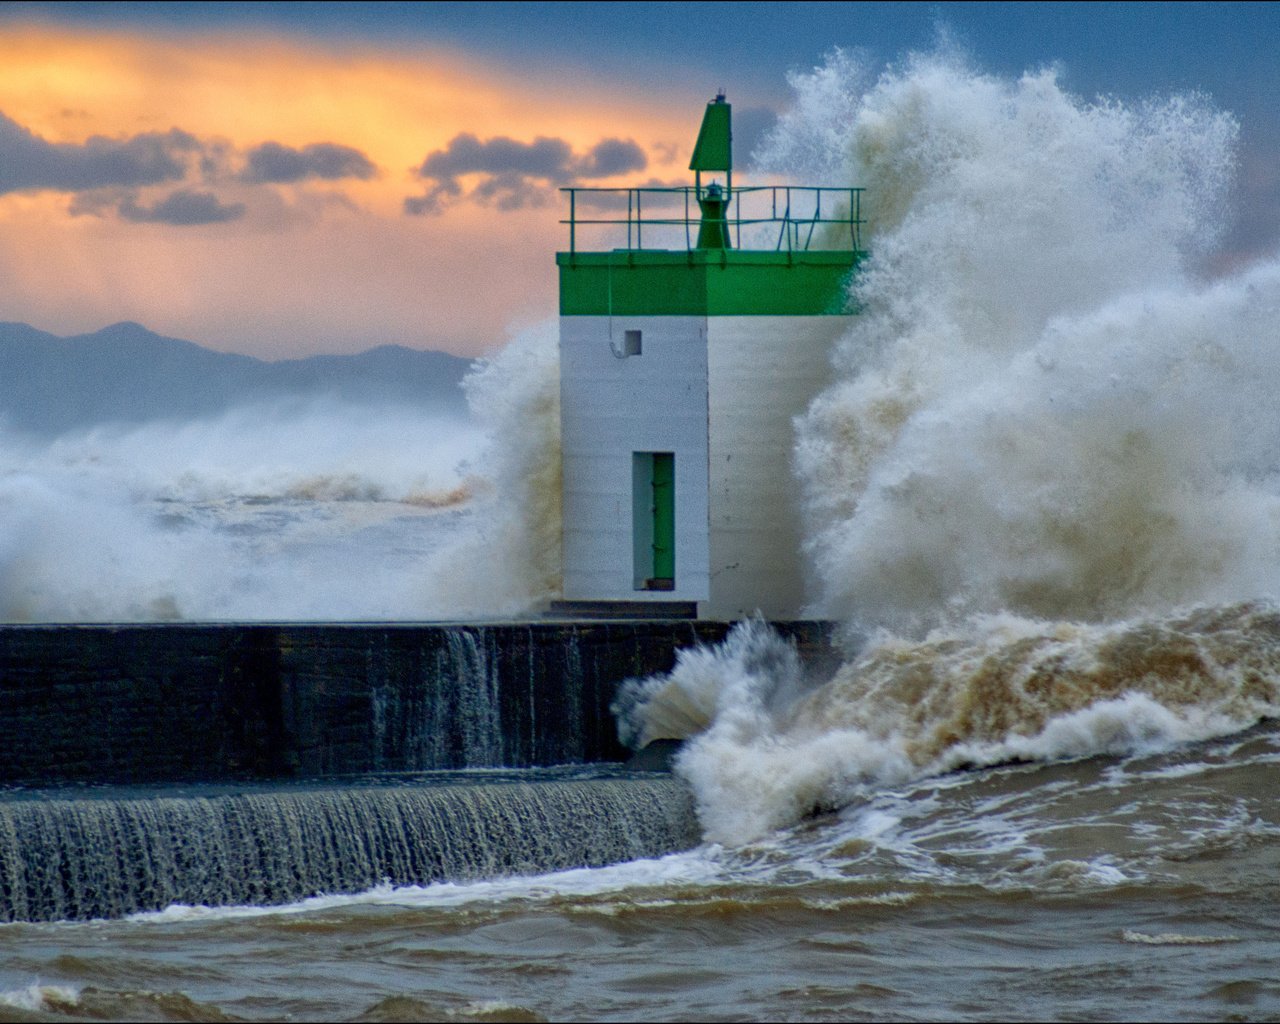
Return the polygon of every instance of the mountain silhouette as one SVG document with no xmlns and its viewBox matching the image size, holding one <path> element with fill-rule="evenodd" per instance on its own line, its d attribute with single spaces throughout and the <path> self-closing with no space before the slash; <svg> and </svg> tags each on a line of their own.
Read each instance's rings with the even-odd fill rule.
<svg viewBox="0 0 1280 1024">
<path fill-rule="evenodd" d="M 209 416 L 241 405 L 288 400 L 330 399 L 357 405 L 413 405 L 452 415 L 465 415 L 466 403 L 459 384 L 473 363 L 441 352 L 415 350 L 395 345 L 381 346 L 356 355 L 324 355 L 270 362 L 243 355 L 216 352 L 187 341 L 161 336 L 134 322 L 120 322 L 90 334 L 61 338 L 20 322 L 0 322 L 0 424 L 28 433 L 53 434 L 104 423 L 128 423 Z"/>
</svg>

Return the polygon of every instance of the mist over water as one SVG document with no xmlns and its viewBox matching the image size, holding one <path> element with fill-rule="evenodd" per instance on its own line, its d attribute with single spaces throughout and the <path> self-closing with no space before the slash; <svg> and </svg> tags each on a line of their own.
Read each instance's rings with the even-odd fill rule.
<svg viewBox="0 0 1280 1024">
<path fill-rule="evenodd" d="M 796 464 L 807 522 L 806 553 L 818 584 L 811 613 L 840 621 L 848 660 L 831 680 L 803 680 L 793 656 L 761 623 L 745 623 L 721 649 L 688 653 L 670 676 L 635 682 L 621 705 L 635 739 L 690 736 L 678 766 L 695 790 L 707 838 L 734 844 L 889 787 L 961 767 L 1148 750 L 1236 731 L 1280 713 L 1280 665 L 1273 600 L 1280 582 L 1280 423 L 1269 397 L 1280 388 L 1280 262 L 1212 281 L 1199 274 L 1226 218 L 1238 125 L 1200 96 L 1176 96 L 1133 105 L 1071 97 L 1048 70 L 1008 80 L 982 74 L 949 56 L 916 58 L 874 80 L 840 53 L 812 74 L 792 78 L 798 99 L 759 155 L 768 168 L 805 180 L 834 172 L 867 189 L 871 256 L 853 287 L 862 312 L 833 354 L 836 381 L 797 422 Z"/>
<path fill-rule="evenodd" d="M 522 614 L 556 593 L 559 584 L 560 486 L 556 325 L 549 323 L 518 335 L 491 359 L 479 361 L 463 383 L 471 415 L 426 400 L 414 406 L 401 398 L 384 404 L 302 395 L 233 406 L 217 415 L 134 423 L 107 423 L 46 437 L 0 425 L 0 621 L 299 620 L 435 620 Z"/>
<path fill-rule="evenodd" d="M 477 425 L 427 409 L 362 407 L 319 401 L 234 407 L 218 417 L 127 426 L 106 425 L 49 439 L 0 432 L 0 619 L 44 621 L 429 617 L 442 611 L 425 578 L 412 570 L 455 530 L 479 484 L 471 469 L 483 446 Z"/>
<path fill-rule="evenodd" d="M 561 582 L 561 480 L 558 325 L 553 321 L 522 332 L 463 382 L 469 402 L 486 440 L 480 462 L 484 487 L 465 530 L 441 548 L 425 568 L 437 602 L 450 609 L 449 617 L 458 618 L 529 614 L 559 595 Z"/>
</svg>

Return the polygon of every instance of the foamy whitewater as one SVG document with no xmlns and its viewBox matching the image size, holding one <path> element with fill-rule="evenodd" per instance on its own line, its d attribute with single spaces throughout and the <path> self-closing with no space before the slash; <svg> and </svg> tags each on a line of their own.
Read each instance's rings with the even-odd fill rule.
<svg viewBox="0 0 1280 1024">
<path fill-rule="evenodd" d="M 405 561 L 421 562 L 435 539 L 417 523 L 455 518 L 474 488 L 464 461 L 481 447 L 474 426 L 424 411 L 365 409 L 318 404 L 301 407 L 245 407 L 213 419 L 119 427 L 109 425 L 47 441 L 0 434 L 0 620 L 55 620 L 376 618 L 430 607 L 426 586 L 405 571 Z"/>
<path fill-rule="evenodd" d="M 469 419 L 425 406 L 365 406 L 311 398 L 247 405 L 204 419 L 124 425 L 111 423 L 49 439 L 0 428 L 0 621 L 452 619 L 515 613 L 552 592 L 558 567 L 559 510 L 558 392 L 554 325 L 517 336 L 498 356 L 480 363 L 464 383 L 473 413 Z"/>
<path fill-rule="evenodd" d="M 1271 397 L 1280 387 L 1280 262 L 1209 282 L 1198 275 L 1225 220 L 1238 126 L 1201 96 L 1180 96 L 1134 106 L 1070 97 L 1047 70 L 1011 82 L 976 73 L 952 57 L 916 58 L 872 83 L 850 58 L 838 54 L 813 74 L 794 78 L 799 100 L 758 155 L 769 169 L 805 181 L 822 172 L 868 188 L 872 255 L 853 287 L 862 313 L 832 355 L 838 378 L 797 423 L 796 465 L 808 524 L 807 553 L 819 584 L 811 613 L 840 621 L 848 659 L 831 681 L 804 680 L 797 658 L 761 623 L 744 623 L 719 650 L 686 652 L 672 675 L 632 683 L 619 706 L 632 741 L 689 736 L 678 767 L 693 786 L 708 839 L 740 844 L 820 810 L 844 806 L 884 788 L 963 767 L 1150 750 L 1233 732 L 1280 713 L 1280 614 L 1271 602 L 1280 581 L 1280 425 Z"/>
</svg>

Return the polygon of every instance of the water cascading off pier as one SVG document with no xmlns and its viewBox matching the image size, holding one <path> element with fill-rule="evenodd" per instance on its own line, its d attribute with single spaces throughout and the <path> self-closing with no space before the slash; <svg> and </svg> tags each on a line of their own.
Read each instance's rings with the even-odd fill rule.
<svg viewBox="0 0 1280 1024">
<path fill-rule="evenodd" d="M 610 705 L 622 680 L 670 670 L 678 649 L 724 638 L 725 623 L 649 621 L 470 625 L 252 625 L 0 626 L 0 784 L 11 788 L 0 799 L 0 921 L 30 921 L 116 917 L 172 905 L 277 905 L 320 894 L 602 865 L 689 848 L 701 840 L 689 792 L 672 776 L 624 772 Z M 811 657 L 827 650 L 827 632 L 818 624 L 791 624 L 785 630 Z"/>
<path fill-rule="evenodd" d="M 544 779 L 534 782 L 458 780 L 304 789 L 242 790 L 198 796 L 95 794 L 80 798 L 27 798 L 0 802 L 0 921 L 32 921 L 110 918 L 174 905 L 276 905 L 324 893 L 355 893 L 383 884 L 415 885 L 600 865 L 663 854 L 697 844 L 699 833 L 688 790 L 670 777 Z"/>
</svg>

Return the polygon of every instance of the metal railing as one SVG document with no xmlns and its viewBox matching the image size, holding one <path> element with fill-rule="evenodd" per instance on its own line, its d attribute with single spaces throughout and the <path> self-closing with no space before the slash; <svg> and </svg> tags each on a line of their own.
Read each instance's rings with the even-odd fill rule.
<svg viewBox="0 0 1280 1024">
<path fill-rule="evenodd" d="M 734 188 L 722 221 L 735 249 L 743 249 L 744 228 L 749 250 L 804 251 L 814 248 L 843 248 L 846 238 L 850 249 L 861 251 L 861 188 L 847 188 L 775 185 Z M 608 249 L 645 250 L 645 229 L 652 243 L 648 249 L 669 251 L 678 247 L 682 236 L 685 250 L 695 249 L 702 218 L 698 200 L 707 197 L 708 189 L 691 187 L 665 188 L 562 188 L 569 198 L 569 217 L 559 223 L 569 226 L 569 253 L 578 252 L 580 228 L 612 230 L 620 241 L 625 227 L 625 246 L 613 245 Z M 614 216 L 581 216 L 584 208 L 590 212 L 616 212 Z"/>
</svg>

